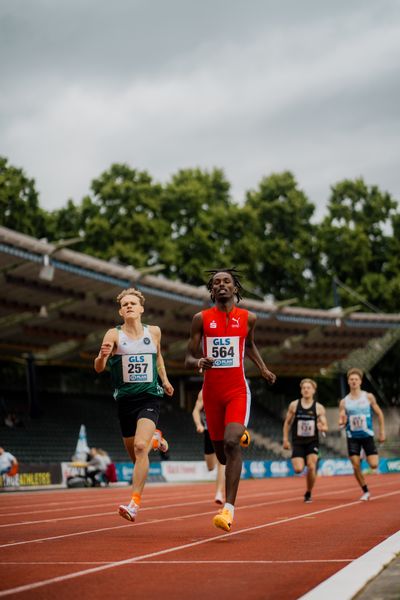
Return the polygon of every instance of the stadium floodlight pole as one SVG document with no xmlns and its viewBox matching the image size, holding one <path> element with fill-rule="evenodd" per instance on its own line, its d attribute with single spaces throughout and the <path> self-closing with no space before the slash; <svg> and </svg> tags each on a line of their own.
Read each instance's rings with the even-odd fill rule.
<svg viewBox="0 0 400 600">
<path fill-rule="evenodd" d="M 290 306 L 297 303 L 298 302 L 298 298 L 296 297 L 287 299 L 279 301 L 278 301 L 274 303 L 277 309 L 279 310 L 287 306 Z"/>
<path fill-rule="evenodd" d="M 165 269 L 166 265 L 162 264 L 156 264 L 151 266 L 139 268 L 137 270 L 140 274 L 139 280 L 140 279 L 141 279 L 147 275 L 154 274 L 152 273 L 157 273 Z"/>
<path fill-rule="evenodd" d="M 65 239 L 61 239 L 55 242 L 53 248 L 50 252 L 43 255 L 43 265 L 39 273 L 39 278 L 43 280 L 51 282 L 54 278 L 55 269 L 51 262 L 50 258 L 57 252 L 62 249 L 80 242 L 84 239 L 81 237 L 75 237 L 73 238 Z"/>
<path fill-rule="evenodd" d="M 371 303 L 367 301 L 357 292 L 345 284 L 336 277 L 333 278 L 334 283 L 341 287 L 343 289 L 348 293 L 356 298 L 356 299 L 367 307 L 374 312 L 378 313 L 383 312 L 377 307 Z"/>
</svg>

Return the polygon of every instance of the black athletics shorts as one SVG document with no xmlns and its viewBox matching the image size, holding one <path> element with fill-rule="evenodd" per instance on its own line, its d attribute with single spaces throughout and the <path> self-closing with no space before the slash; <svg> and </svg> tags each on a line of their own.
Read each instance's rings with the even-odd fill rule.
<svg viewBox="0 0 400 600">
<path fill-rule="evenodd" d="M 306 459 L 307 455 L 314 454 L 318 455 L 319 451 L 319 447 L 317 442 L 310 442 L 312 443 L 300 444 L 294 444 L 292 450 L 292 458 L 301 458 Z"/>
<path fill-rule="evenodd" d="M 215 453 L 215 450 L 209 435 L 208 429 L 204 429 L 204 454 L 206 455 L 210 455 Z"/>
<path fill-rule="evenodd" d="M 117 401 L 118 410 L 118 414 L 122 436 L 125 438 L 132 437 L 136 434 L 137 421 L 141 418 L 147 418 L 154 422 L 157 427 L 160 411 L 160 402 L 159 397 L 148 395 L 137 398 L 131 398 L 127 397 Z"/>
<path fill-rule="evenodd" d="M 348 452 L 349 456 L 360 456 L 361 452 L 361 448 L 363 448 L 366 456 L 378 454 L 378 452 L 375 444 L 374 437 L 368 436 L 369 437 L 357 438 L 347 438 Z"/>
</svg>

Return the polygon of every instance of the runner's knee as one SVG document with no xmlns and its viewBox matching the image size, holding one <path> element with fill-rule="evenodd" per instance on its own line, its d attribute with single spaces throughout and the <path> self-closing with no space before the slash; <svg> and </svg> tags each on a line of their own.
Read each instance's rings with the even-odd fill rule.
<svg viewBox="0 0 400 600">
<path fill-rule="evenodd" d="M 232 454 L 239 451 L 240 447 L 239 445 L 239 441 L 235 440 L 231 438 L 228 438 L 224 440 L 224 446 L 225 454 Z"/>
<path fill-rule="evenodd" d="M 374 459 L 368 458 L 368 463 L 370 467 L 370 468 L 375 469 L 378 467 L 378 458 Z"/>
<path fill-rule="evenodd" d="M 143 440 L 135 440 L 134 449 L 135 455 L 137 456 L 144 453 L 145 452 L 147 452 L 148 446 L 148 444 Z"/>
</svg>

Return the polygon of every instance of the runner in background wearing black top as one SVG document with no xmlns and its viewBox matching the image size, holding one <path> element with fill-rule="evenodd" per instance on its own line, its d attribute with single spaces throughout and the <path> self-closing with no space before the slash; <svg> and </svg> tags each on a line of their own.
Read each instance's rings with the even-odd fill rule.
<svg viewBox="0 0 400 600">
<path fill-rule="evenodd" d="M 217 459 L 213 445 L 208 432 L 203 403 L 202 391 L 200 389 L 192 414 L 197 433 L 204 434 L 204 457 L 208 470 L 212 471 L 217 468 L 216 484 L 215 503 L 222 505 L 224 502 L 225 474 L 225 465 L 222 465 Z"/>
<path fill-rule="evenodd" d="M 288 437 L 290 428 L 292 428 L 292 462 L 295 473 L 300 474 L 307 465 L 307 475 L 306 480 L 307 488 L 304 497 L 304 501 L 308 503 L 312 501 L 311 496 L 312 490 L 315 482 L 319 448 L 319 431 L 326 432 L 328 428 L 325 408 L 313 398 L 318 386 L 314 380 L 306 378 L 300 382 L 301 398 L 290 403 L 284 423 L 283 428 L 283 448 L 287 450 L 291 448 Z"/>
</svg>

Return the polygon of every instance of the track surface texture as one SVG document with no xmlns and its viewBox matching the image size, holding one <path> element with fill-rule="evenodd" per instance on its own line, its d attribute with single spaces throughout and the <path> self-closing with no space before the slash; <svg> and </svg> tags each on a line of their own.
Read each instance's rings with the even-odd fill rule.
<svg viewBox="0 0 400 600">
<path fill-rule="evenodd" d="M 311 504 L 303 504 L 305 477 L 241 481 L 232 530 L 228 533 L 215 529 L 211 521 L 218 508 L 213 503 L 214 484 L 153 484 L 146 487 L 137 521 L 132 525 L 117 515 L 118 504 L 129 502 L 129 488 L 39 491 L 2 494 L 0 501 L 0 597 L 39 599 L 90 599 L 160 598 L 166 600 L 214 598 L 220 600 L 290 600 L 298 598 L 399 530 L 398 508 L 400 499 L 400 475 L 371 475 L 368 479 L 371 495 L 370 502 L 359 502 L 360 491 L 353 477 L 318 477 Z"/>
</svg>

